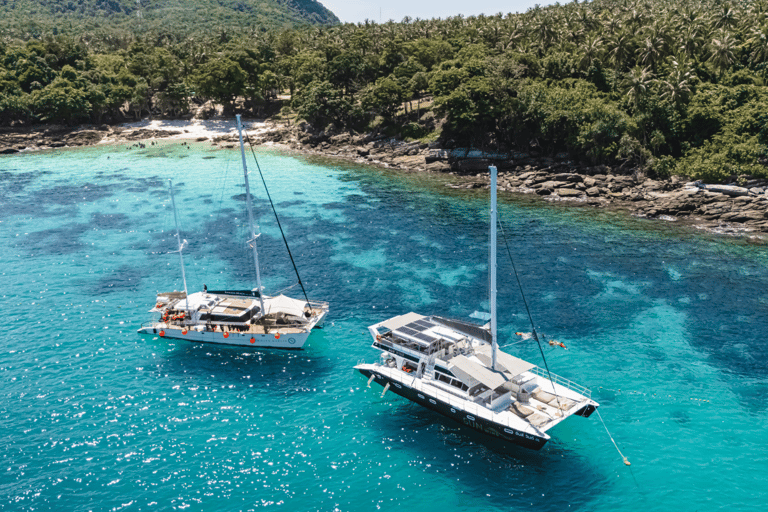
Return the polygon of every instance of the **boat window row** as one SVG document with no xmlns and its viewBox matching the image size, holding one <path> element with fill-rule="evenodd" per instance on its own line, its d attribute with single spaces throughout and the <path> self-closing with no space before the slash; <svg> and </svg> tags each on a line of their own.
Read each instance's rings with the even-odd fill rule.
<svg viewBox="0 0 768 512">
<path fill-rule="evenodd" d="M 457 379 L 452 378 L 448 376 L 436 371 L 435 374 L 435 379 L 449 384 L 462 390 L 463 391 L 468 391 L 468 386 L 461 381 Z"/>
</svg>

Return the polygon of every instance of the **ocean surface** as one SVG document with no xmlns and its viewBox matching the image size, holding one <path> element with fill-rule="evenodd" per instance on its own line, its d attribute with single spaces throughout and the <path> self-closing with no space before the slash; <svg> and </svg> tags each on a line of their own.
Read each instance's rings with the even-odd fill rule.
<svg viewBox="0 0 768 512">
<path fill-rule="evenodd" d="M 534 198 L 501 196 L 501 220 L 539 332 L 566 344 L 567 349 L 544 347 L 551 371 L 591 388 L 601 417 L 573 418 L 551 430 L 552 440 L 539 452 L 504 447 L 478 433 L 366 383 L 351 367 L 377 359 L 366 326 L 407 311 L 463 317 L 487 307 L 487 190 L 455 190 L 445 186 L 450 177 L 410 174 L 298 157 L 263 147 L 256 153 L 310 297 L 330 301 L 332 311 L 324 328 L 313 332 L 304 351 L 248 350 L 167 340 L 136 334 L 159 292 L 182 288 L 167 179 L 173 179 L 183 238 L 190 242 L 184 253 L 189 289 L 256 286 L 246 245 L 246 217 L 239 151 L 176 141 L 131 149 L 125 144 L 0 156 L 0 302 L 3 312 L 0 341 L 0 510 L 287 510 L 550 511 L 763 511 L 768 503 L 768 248 L 748 239 L 711 235 L 694 229 L 592 209 L 544 203 Z M 268 294 L 297 283 L 257 173 L 252 169 L 263 279 Z M 500 341 L 505 350 L 542 366 L 538 346 L 513 334 L 531 329 L 505 251 L 499 250 Z M 600 418 L 631 465 L 625 467 Z"/>
</svg>

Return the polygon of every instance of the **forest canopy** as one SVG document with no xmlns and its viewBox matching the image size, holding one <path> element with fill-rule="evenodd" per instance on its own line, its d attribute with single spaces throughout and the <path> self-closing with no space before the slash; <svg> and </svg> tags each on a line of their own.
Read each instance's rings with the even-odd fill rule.
<svg viewBox="0 0 768 512">
<path fill-rule="evenodd" d="M 768 1 L 734 2 L 714 0 L 596 0 L 535 8 L 516 14 L 374 23 L 289 26 L 277 22 L 269 26 L 211 23 L 208 30 L 179 31 L 157 26 L 138 29 L 128 24 L 98 25 L 85 13 L 65 34 L 41 22 L 39 32 L 17 32 L 21 25 L 3 29 L 6 36 L 0 44 L 0 124 L 105 122 L 146 115 L 184 116 L 192 105 L 211 100 L 227 108 L 259 115 L 281 109 L 283 116 L 303 120 L 317 130 L 377 131 L 391 136 L 441 142 L 443 146 L 548 155 L 565 154 L 571 159 L 598 164 L 625 164 L 662 176 L 677 174 L 714 181 L 740 175 L 766 176 L 768 157 L 768 92 L 765 86 L 768 61 Z M 136 2 L 105 0 L 81 3 L 135 20 Z M 170 9 L 186 1 L 143 1 L 147 9 Z M 3 13 L 13 4 L 36 4 L 47 9 L 65 2 L 0 2 Z M 263 1 L 272 5 L 320 4 L 315 2 Z M 238 4 L 223 0 L 216 5 Z"/>
<path fill-rule="evenodd" d="M 183 37 L 204 32 L 224 32 L 294 27 L 304 25 L 332 25 L 340 22 L 335 15 L 316 0 L 0 0 L 0 34 L 21 39 L 39 38 L 49 34 L 53 35 L 64 34 L 78 36 L 90 33 L 96 34 L 119 33 L 142 34 L 153 32 L 171 37 Z"/>
</svg>

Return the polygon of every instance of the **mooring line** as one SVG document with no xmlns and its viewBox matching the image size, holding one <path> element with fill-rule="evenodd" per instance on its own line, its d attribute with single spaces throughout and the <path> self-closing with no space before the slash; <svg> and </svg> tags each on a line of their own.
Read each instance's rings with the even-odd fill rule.
<svg viewBox="0 0 768 512">
<path fill-rule="evenodd" d="M 599 412 L 596 408 L 595 410 L 609 437 L 612 442 L 617 450 L 617 451 L 622 458 L 625 465 L 627 466 L 631 466 L 631 464 L 627 458 L 623 455 L 614 439 L 611 435 L 608 429 Z"/>
</svg>

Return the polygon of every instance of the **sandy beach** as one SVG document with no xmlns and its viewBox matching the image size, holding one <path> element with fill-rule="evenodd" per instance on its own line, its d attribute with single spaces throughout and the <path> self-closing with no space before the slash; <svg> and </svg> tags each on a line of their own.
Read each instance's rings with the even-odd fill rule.
<svg viewBox="0 0 768 512">
<path fill-rule="evenodd" d="M 231 118 L 216 118 L 205 120 L 196 119 L 188 120 L 171 120 L 159 119 L 120 124 L 115 127 L 114 135 L 107 136 L 100 143 L 118 142 L 135 133 L 154 132 L 165 132 L 165 136 L 161 133 L 159 138 L 174 140 L 194 139 L 193 140 L 206 138 L 212 140 L 217 137 L 230 136 L 237 136 L 237 127 L 236 120 Z M 252 120 L 242 119 L 243 127 L 249 134 L 257 136 L 269 131 L 273 128 L 264 120 Z"/>
</svg>

